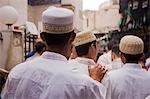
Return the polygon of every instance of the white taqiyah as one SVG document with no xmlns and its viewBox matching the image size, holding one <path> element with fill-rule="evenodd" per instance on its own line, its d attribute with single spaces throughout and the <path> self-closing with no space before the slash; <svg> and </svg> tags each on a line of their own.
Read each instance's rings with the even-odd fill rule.
<svg viewBox="0 0 150 99">
<path fill-rule="evenodd" d="M 73 31 L 74 27 L 73 29 L 73 18 L 74 14 L 73 11 L 70 10 L 65 8 L 57 7 L 49 7 L 48 9 L 43 12 L 42 17 L 43 28 L 43 32 L 45 32 L 53 34 L 63 34 L 68 33 L 72 31 Z"/>
</svg>

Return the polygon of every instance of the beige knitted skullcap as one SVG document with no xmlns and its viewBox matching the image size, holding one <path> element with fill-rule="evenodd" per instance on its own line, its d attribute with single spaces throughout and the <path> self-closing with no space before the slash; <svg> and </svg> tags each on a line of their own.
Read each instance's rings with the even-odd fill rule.
<svg viewBox="0 0 150 99">
<path fill-rule="evenodd" d="M 84 44 L 89 43 L 96 40 L 96 37 L 92 32 L 88 31 L 83 31 L 85 32 L 81 32 L 77 33 L 76 37 L 73 43 L 75 46 L 83 45 Z"/>
<path fill-rule="evenodd" d="M 144 48 L 144 44 L 141 38 L 140 38 L 136 36 L 130 35 L 126 35 L 128 36 L 124 36 L 121 40 L 119 46 L 120 51 L 126 54 L 135 55 L 144 53 L 143 52 Z"/>
</svg>

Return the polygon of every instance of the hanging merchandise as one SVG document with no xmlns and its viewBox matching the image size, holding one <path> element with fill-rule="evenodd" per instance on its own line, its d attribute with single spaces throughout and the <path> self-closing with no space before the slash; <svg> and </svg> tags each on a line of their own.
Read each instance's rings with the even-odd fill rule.
<svg viewBox="0 0 150 99">
<path fill-rule="evenodd" d="M 132 16 L 135 17 L 140 17 L 145 15 L 146 14 L 147 14 L 149 7 L 149 0 L 131 0 L 129 4 L 130 4 L 130 8 Z"/>
</svg>

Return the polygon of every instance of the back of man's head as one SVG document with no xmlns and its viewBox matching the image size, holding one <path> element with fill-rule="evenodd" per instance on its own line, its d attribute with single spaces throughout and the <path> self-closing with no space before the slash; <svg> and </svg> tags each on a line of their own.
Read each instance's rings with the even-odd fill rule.
<svg viewBox="0 0 150 99">
<path fill-rule="evenodd" d="M 48 50 L 54 52 L 61 54 L 62 54 L 68 58 L 71 52 L 72 43 L 74 39 L 76 34 L 74 32 L 73 22 L 73 18 L 74 14 L 73 11 L 70 10 L 65 8 L 57 7 L 51 7 L 49 8 L 43 12 L 42 16 L 43 28 L 43 32 L 41 34 L 41 38 L 46 42 L 48 46 Z"/>
<path fill-rule="evenodd" d="M 92 32 L 88 31 L 85 31 L 77 33 L 76 37 L 73 44 L 75 45 L 75 48 L 78 56 L 81 57 L 87 55 L 89 52 L 89 48 L 91 47 L 92 43 L 95 47 L 96 49 L 96 37 Z"/>
<path fill-rule="evenodd" d="M 128 36 L 124 36 L 121 40 L 119 46 L 119 48 L 121 52 L 124 56 L 126 59 L 126 64 L 127 62 L 130 63 L 138 63 L 138 62 L 142 56 L 143 55 L 144 47 L 144 43 L 141 38 L 140 38 L 136 36 L 130 35 L 126 35 Z"/>
<path fill-rule="evenodd" d="M 73 30 L 72 32 L 64 34 L 58 34 L 60 35 L 56 34 L 51 34 L 44 32 L 42 34 L 44 38 L 44 42 L 45 40 L 47 44 L 49 46 L 54 46 L 61 47 L 66 45 L 69 40 L 72 34 L 73 35 L 74 35 L 75 38 L 75 34 Z"/>
<path fill-rule="evenodd" d="M 95 46 L 96 49 L 96 40 L 82 45 L 80 45 L 75 47 L 77 54 L 77 56 L 81 57 L 87 55 L 89 53 L 89 49 L 92 44 Z"/>
<path fill-rule="evenodd" d="M 74 13 L 71 10 L 63 8 L 51 7 L 49 8 L 43 12 L 42 18 L 43 26 L 44 26 L 43 33 L 41 35 L 42 37 L 46 42 L 48 46 L 60 46 L 60 45 L 64 46 L 68 41 L 72 33 L 73 34 L 75 35 L 73 29 L 74 29 L 73 26 L 73 17 Z"/>
</svg>

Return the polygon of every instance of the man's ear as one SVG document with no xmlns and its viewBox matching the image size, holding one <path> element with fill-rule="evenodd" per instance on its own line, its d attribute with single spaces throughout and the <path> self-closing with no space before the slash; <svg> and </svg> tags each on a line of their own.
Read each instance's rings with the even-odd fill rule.
<svg viewBox="0 0 150 99">
<path fill-rule="evenodd" d="M 122 63 L 126 64 L 124 63 L 126 63 L 126 59 L 122 53 L 121 52 L 120 56 Z"/>
<path fill-rule="evenodd" d="M 114 52 L 111 52 L 111 56 L 112 62 L 114 60 L 115 54 Z"/>
<path fill-rule="evenodd" d="M 94 44 L 91 44 L 90 48 L 91 46 L 91 50 L 97 49 L 96 48 Z"/>
<path fill-rule="evenodd" d="M 88 53 L 93 54 L 93 52 L 95 47 L 92 43 L 89 48 L 89 49 Z"/>
<path fill-rule="evenodd" d="M 73 42 L 76 36 L 76 33 L 72 32 L 70 36 L 69 42 Z"/>
</svg>

